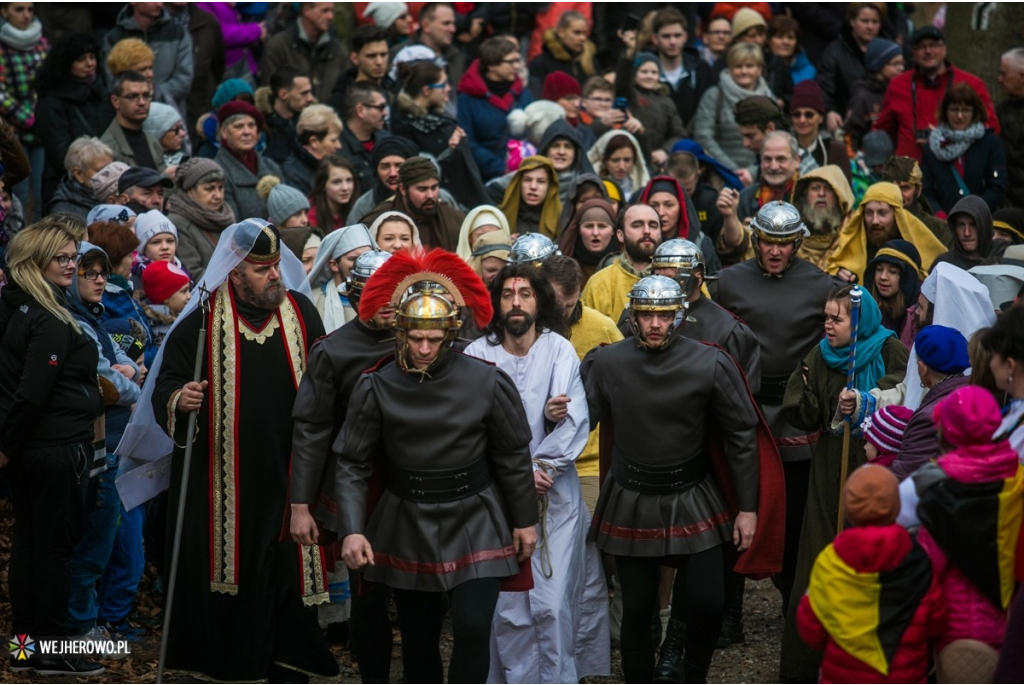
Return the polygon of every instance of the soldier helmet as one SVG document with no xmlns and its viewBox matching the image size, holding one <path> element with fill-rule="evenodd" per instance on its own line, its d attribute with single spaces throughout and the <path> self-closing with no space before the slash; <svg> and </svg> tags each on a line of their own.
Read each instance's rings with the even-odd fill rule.
<svg viewBox="0 0 1024 685">
<path fill-rule="evenodd" d="M 391 253 L 379 250 L 370 250 L 357 257 L 345 282 L 346 288 L 345 292 L 353 306 L 357 308 L 360 295 L 368 280 L 379 267 L 391 257 Z"/>
<path fill-rule="evenodd" d="M 515 264 L 528 263 L 538 267 L 549 257 L 560 253 L 554 242 L 549 238 L 539 233 L 528 233 L 519 237 L 512 245 L 509 258 L 509 263 Z"/>
<path fill-rule="evenodd" d="M 685 296 L 689 297 L 698 286 L 698 282 L 692 276 L 693 270 L 699 270 L 703 273 L 705 265 L 703 253 L 696 244 L 688 240 L 677 238 L 666 241 L 658 246 L 653 256 L 652 269 L 677 269 L 674 279 L 682 287 Z"/>
<path fill-rule="evenodd" d="M 685 298 L 680 284 L 667 276 L 653 275 L 641 279 L 631 289 L 628 296 L 628 309 L 630 326 L 636 340 L 641 346 L 651 348 L 641 332 L 639 324 L 639 314 L 645 312 L 663 312 L 676 313 L 676 317 L 664 340 L 658 347 L 667 347 L 674 337 L 670 334 L 678 327 L 680 320 L 679 314 L 685 307 Z"/>
<path fill-rule="evenodd" d="M 753 218 L 750 225 L 754 237 L 760 241 L 775 243 L 796 243 L 797 247 L 804 237 L 810 234 L 804 223 L 798 210 L 792 205 L 783 201 L 775 201 L 764 205 Z"/>
</svg>

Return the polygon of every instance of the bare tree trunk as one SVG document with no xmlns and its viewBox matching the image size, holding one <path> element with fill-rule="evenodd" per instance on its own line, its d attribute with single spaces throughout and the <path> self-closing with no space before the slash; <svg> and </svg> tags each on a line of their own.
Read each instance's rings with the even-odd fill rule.
<svg viewBox="0 0 1024 685">
<path fill-rule="evenodd" d="M 952 65 L 983 78 L 995 102 L 1004 99 L 996 81 L 1001 54 L 1012 48 L 1024 46 L 1024 3 L 1009 2 L 969 3 L 951 3 L 947 3 L 945 26 L 945 34 L 948 47 L 948 57 Z"/>
</svg>

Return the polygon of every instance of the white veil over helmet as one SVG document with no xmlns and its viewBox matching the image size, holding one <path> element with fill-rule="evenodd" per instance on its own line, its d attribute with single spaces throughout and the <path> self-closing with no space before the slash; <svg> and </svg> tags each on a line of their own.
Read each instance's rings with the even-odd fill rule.
<svg viewBox="0 0 1024 685">
<path fill-rule="evenodd" d="M 921 292 L 933 307 L 933 324 L 940 325 L 956 329 L 969 341 L 976 330 L 995 324 L 995 313 L 987 287 L 969 273 L 947 262 L 939 262 L 922 284 Z M 911 347 L 905 379 L 906 392 L 903 404 L 912 409 L 918 409 L 923 396 L 921 385 L 917 381 L 917 356 L 916 347 Z"/>
<path fill-rule="evenodd" d="M 161 370 L 164 350 L 160 348 L 150 369 L 139 401 L 115 453 L 122 458 L 116 482 L 117 489 L 126 510 L 130 510 L 157 495 L 169 486 L 171 458 L 174 448 L 173 441 L 156 421 L 152 406 L 152 398 L 156 380 Z M 232 225 L 223 231 L 202 279 L 196 287 L 191 298 L 168 332 L 165 341 L 183 320 L 195 311 L 205 299 L 204 292 L 212 293 L 228 279 L 228 274 L 246 258 L 262 230 L 270 222 L 254 218 Z M 284 242 L 280 240 L 281 252 L 280 270 L 282 282 L 287 289 L 297 291 L 309 298 L 310 290 L 303 265 Z"/>
</svg>

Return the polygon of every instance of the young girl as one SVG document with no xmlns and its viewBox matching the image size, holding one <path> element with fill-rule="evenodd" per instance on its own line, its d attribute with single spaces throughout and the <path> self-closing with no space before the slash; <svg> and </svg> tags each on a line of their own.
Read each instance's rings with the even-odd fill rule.
<svg viewBox="0 0 1024 685">
<path fill-rule="evenodd" d="M 890 405 L 877 410 L 867 417 L 860 426 L 864 440 L 864 451 L 868 462 L 888 468 L 896 459 L 901 447 L 903 436 L 911 417 L 914 412 L 910 408 L 900 405 Z"/>
<path fill-rule="evenodd" d="M 422 246 L 418 231 L 412 219 L 403 213 L 395 211 L 386 212 L 376 219 L 369 228 L 370 236 L 382 251 L 394 253 L 402 249 L 409 249 Z"/>
<path fill-rule="evenodd" d="M 159 210 L 151 210 L 135 217 L 134 229 L 139 241 L 137 260 L 131 271 L 136 297 L 142 299 L 146 295 L 142 275 L 148 266 L 157 261 L 172 263 L 188 276 L 187 272 L 176 255 L 178 239 L 177 229 L 173 222 Z"/>
<path fill-rule="evenodd" d="M 821 435 L 812 447 L 814 457 L 811 461 L 806 506 L 792 591 L 793 598 L 801 596 L 806 589 L 815 557 L 836 537 L 839 500 L 842 489 L 840 474 L 843 439 L 842 433 L 832 434 L 830 426 L 841 392 L 845 388 L 851 340 L 851 285 L 833 289 L 824 306 L 824 338 L 805 357 L 788 381 L 783 403 L 783 416 L 795 428 Z M 857 344 L 854 388 L 865 393 L 875 387 L 890 388 L 903 379 L 909 353 L 891 331 L 883 327 L 881 311 L 870 294 L 862 290 Z M 813 677 L 817 672 L 819 658 L 803 644 L 796 629 L 796 602 L 791 602 L 783 638 L 783 650 L 792 667 L 799 663 L 801 673 L 805 670 Z M 863 440 L 853 439 L 849 453 L 850 472 L 864 462 Z"/>
<path fill-rule="evenodd" d="M 919 253 L 914 245 L 904 240 L 897 239 L 886 242 L 869 264 L 865 272 L 865 283 L 881 309 L 883 326 L 895 332 L 903 344 L 909 349 L 913 344 L 917 329 L 915 313 L 923 275 Z"/>
<path fill-rule="evenodd" d="M 144 305 L 143 310 L 149 322 L 154 345 L 159 346 L 176 318 L 184 308 L 191 296 L 189 277 L 182 269 L 166 261 L 152 262 L 142 273 L 142 279 L 149 305 Z"/>
<path fill-rule="evenodd" d="M 317 227 L 325 236 L 332 231 L 345 226 L 350 211 L 361 191 L 354 168 L 350 162 L 340 155 L 336 154 L 321 158 L 315 174 L 312 192 L 309 198 L 310 209 L 308 215 L 310 225 Z"/>
</svg>

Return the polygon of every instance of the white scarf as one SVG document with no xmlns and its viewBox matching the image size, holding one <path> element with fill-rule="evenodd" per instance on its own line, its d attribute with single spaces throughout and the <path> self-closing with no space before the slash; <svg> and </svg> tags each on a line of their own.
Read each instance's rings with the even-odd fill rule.
<svg viewBox="0 0 1024 685">
<path fill-rule="evenodd" d="M 36 18 L 34 18 L 27 29 L 22 30 L 15 28 L 10 22 L 3 22 L 0 26 L 0 42 L 9 47 L 21 51 L 29 51 L 34 49 L 39 42 L 42 36 L 42 26 L 40 21 Z"/>
<path fill-rule="evenodd" d="M 346 306 L 338 292 L 333 281 L 328 281 L 321 286 L 324 298 L 323 310 L 321 314 L 325 329 L 329 334 L 355 317 L 355 313 L 351 306 Z"/>
</svg>

